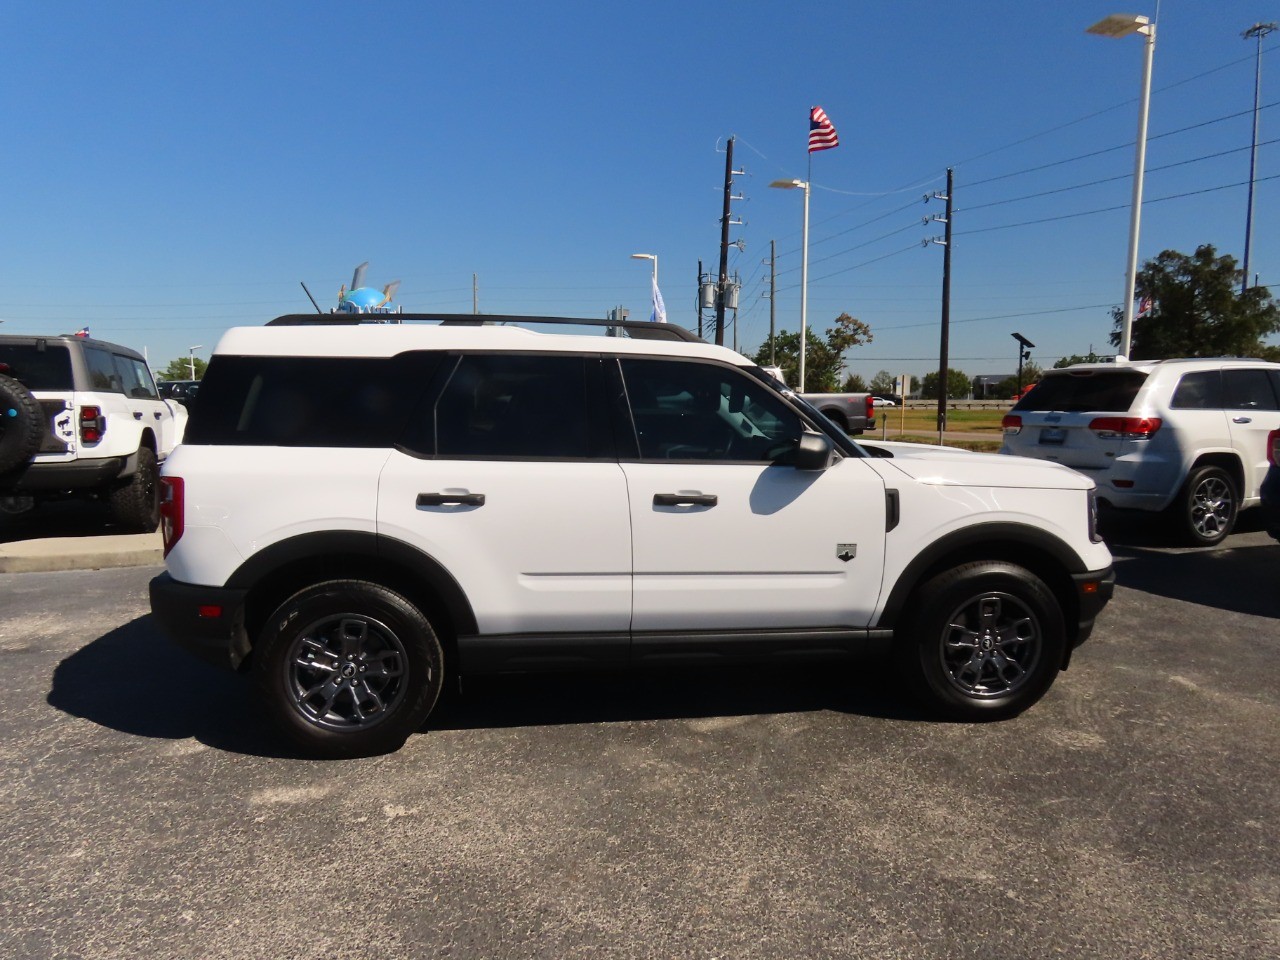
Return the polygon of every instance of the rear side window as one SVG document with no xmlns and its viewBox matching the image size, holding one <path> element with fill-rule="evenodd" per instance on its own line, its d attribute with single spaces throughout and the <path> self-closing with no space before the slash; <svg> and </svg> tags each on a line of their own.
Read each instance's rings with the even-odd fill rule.
<svg viewBox="0 0 1280 960">
<path fill-rule="evenodd" d="M 1103 370 L 1074 373 L 1047 373 L 1036 386 L 1013 407 L 1014 411 L 1112 412 L 1121 413 L 1128 412 L 1147 376 L 1144 372 L 1133 370 Z"/>
<path fill-rule="evenodd" d="M 588 459 L 607 454 L 602 418 L 589 416 L 590 403 L 588 389 L 588 362 L 598 368 L 598 360 L 580 355 L 540 355 L 495 354 L 463 356 L 458 362 L 435 407 L 436 455 L 447 458 L 494 457 L 521 459 Z"/>
<path fill-rule="evenodd" d="M 122 392 L 122 382 L 115 366 L 113 358 L 110 352 L 99 348 L 85 346 L 84 355 L 89 374 L 89 389 L 100 392 Z"/>
<path fill-rule="evenodd" d="M 73 389 L 73 376 L 69 350 L 65 346 L 45 345 L 43 349 L 37 344 L 0 343 L 0 373 L 17 380 L 30 390 L 69 391 Z"/>
<path fill-rule="evenodd" d="M 1178 409 L 1214 409 L 1221 410 L 1223 406 L 1221 372 L 1216 370 L 1188 373 L 1181 378 L 1171 400 L 1171 407 Z"/>
<path fill-rule="evenodd" d="M 346 358 L 214 356 L 200 386 L 200 403 L 191 407 L 184 444 L 302 447 L 389 447 L 394 444 L 439 361 L 439 354 L 409 353 L 390 358 Z"/>
</svg>

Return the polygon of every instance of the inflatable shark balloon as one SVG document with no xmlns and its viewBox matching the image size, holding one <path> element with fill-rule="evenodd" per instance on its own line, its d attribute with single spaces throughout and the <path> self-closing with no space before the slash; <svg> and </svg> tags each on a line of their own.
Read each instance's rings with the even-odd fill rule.
<svg viewBox="0 0 1280 960">
<path fill-rule="evenodd" d="M 370 313 L 392 313 L 399 312 L 399 308 L 393 309 L 388 306 L 398 290 L 401 281 L 397 280 L 386 285 L 381 291 L 364 285 L 368 264 L 367 260 L 355 269 L 350 290 L 343 284 L 339 293 L 337 311 L 363 314 Z"/>
</svg>

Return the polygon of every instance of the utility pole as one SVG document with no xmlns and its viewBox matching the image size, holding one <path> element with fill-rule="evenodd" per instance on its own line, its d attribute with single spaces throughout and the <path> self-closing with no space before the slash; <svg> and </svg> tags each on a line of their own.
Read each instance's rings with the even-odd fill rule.
<svg viewBox="0 0 1280 960">
<path fill-rule="evenodd" d="M 769 290 L 770 308 L 770 365 L 776 367 L 775 318 L 776 292 L 776 240 L 770 240 L 770 286 Z"/>
<path fill-rule="evenodd" d="M 697 310 L 697 332 L 699 337 L 703 338 L 703 318 L 704 302 L 702 286 L 704 277 L 703 270 L 703 264 L 700 259 L 698 262 L 697 294 L 696 298 Z"/>
<path fill-rule="evenodd" d="M 931 199 L 945 199 L 945 212 L 942 218 L 934 216 L 924 218 L 924 223 L 939 222 L 944 223 L 944 237 L 927 239 L 924 244 L 935 243 L 943 245 L 944 253 L 941 317 L 940 349 L 937 418 L 937 425 L 939 433 L 939 444 L 942 444 L 946 425 L 949 361 L 949 327 L 953 194 L 953 169 L 948 167 L 945 194 L 934 193 L 925 197 L 926 202 Z"/>
<path fill-rule="evenodd" d="M 476 273 L 473 273 L 473 315 L 478 313 L 478 277 Z"/>
<path fill-rule="evenodd" d="M 724 344 L 725 292 L 728 280 L 727 271 L 731 194 L 733 170 L 732 160 L 733 156 L 735 137 L 730 136 L 727 142 L 721 225 L 721 234 L 715 329 L 715 345 Z"/>
<path fill-rule="evenodd" d="M 1247 291 L 1251 248 L 1255 174 L 1258 142 L 1259 120 L 1261 47 L 1262 39 L 1278 28 L 1278 24 L 1274 22 L 1256 23 L 1241 35 L 1246 39 L 1256 39 L 1257 43 L 1255 59 L 1255 93 L 1253 111 L 1252 145 L 1250 158 L 1249 183 L 1246 219 L 1246 231 L 1242 270 L 1242 295 Z"/>
</svg>

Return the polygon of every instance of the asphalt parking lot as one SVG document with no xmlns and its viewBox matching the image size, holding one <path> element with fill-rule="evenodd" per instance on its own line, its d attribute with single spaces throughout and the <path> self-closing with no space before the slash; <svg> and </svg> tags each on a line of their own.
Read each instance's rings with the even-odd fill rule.
<svg viewBox="0 0 1280 960">
<path fill-rule="evenodd" d="M 393 756 L 327 764 L 298 759 L 257 725 L 242 682 L 173 650 L 150 625 L 145 588 L 158 566 L 0 575 L 0 666 L 9 691 L 0 723 L 0 957 L 532 957 L 775 958 L 1272 957 L 1280 954 L 1280 675 L 1280 547 L 1253 527 L 1213 551 L 1184 551 L 1114 523 L 1108 527 L 1121 585 L 1092 638 L 1042 703 L 1017 720 L 988 725 L 934 723 L 903 703 L 884 663 L 871 657 L 850 670 L 696 672 L 676 676 L 515 678 L 469 682 L 438 719 Z"/>
</svg>

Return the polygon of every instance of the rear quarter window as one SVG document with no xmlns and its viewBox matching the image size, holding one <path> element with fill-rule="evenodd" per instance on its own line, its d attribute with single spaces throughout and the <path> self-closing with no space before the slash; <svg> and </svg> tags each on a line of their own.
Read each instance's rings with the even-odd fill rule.
<svg viewBox="0 0 1280 960">
<path fill-rule="evenodd" d="M 188 444 L 302 447 L 392 447 L 417 402 L 426 389 L 440 356 L 426 353 L 409 353 L 390 358 L 343 358 L 215 356 L 200 384 L 199 403 L 192 407 L 183 442 Z"/>
<path fill-rule="evenodd" d="M 1127 413 L 1147 377 L 1146 373 L 1134 370 L 1105 370 L 1071 373 L 1047 373 L 1035 387 L 1013 407 L 1013 411 L 1108 412 Z"/>
</svg>

